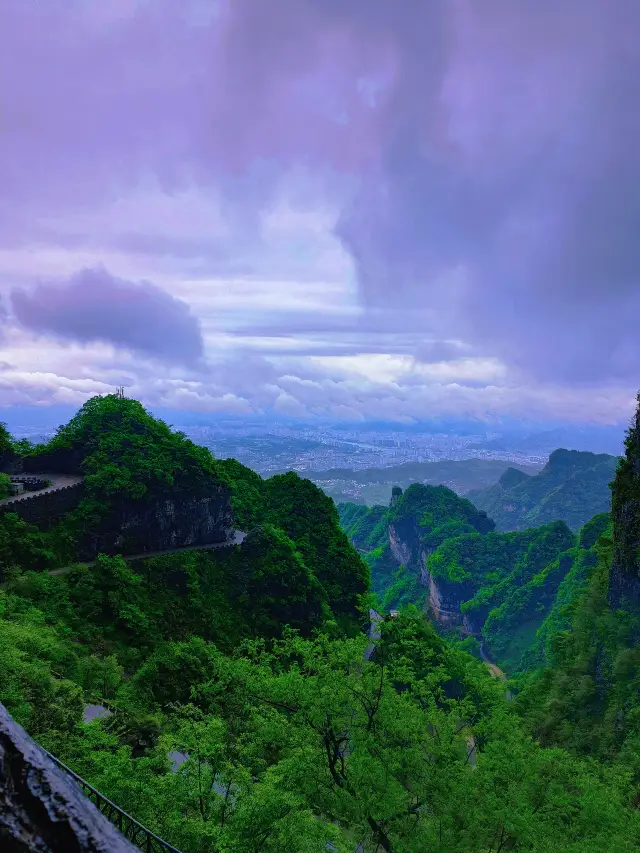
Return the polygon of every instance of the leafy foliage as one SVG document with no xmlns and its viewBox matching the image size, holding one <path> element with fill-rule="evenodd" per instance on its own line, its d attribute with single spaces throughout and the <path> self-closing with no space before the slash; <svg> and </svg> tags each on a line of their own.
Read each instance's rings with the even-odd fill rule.
<svg viewBox="0 0 640 853">
<path fill-rule="evenodd" d="M 60 427 L 49 443 L 39 448 L 38 453 L 44 455 L 62 451 L 74 451 L 81 460 L 89 494 L 98 500 L 109 501 L 125 498 L 137 500 L 174 491 L 202 492 L 225 481 L 221 468 L 206 449 L 194 444 L 181 433 L 172 431 L 166 424 L 150 415 L 138 401 L 109 395 L 89 399 L 67 425 Z"/>
<path fill-rule="evenodd" d="M 119 805 L 186 853 L 311 853 L 384 850 L 388 853 L 524 851 L 535 853 L 632 853 L 640 838 L 639 785 L 640 612 L 610 609 L 609 576 L 614 548 L 608 515 L 596 516 L 575 535 L 560 520 L 521 532 L 496 533 L 487 517 L 446 489 L 415 487 L 394 496 L 391 507 L 367 510 L 342 504 L 339 517 L 368 558 L 386 608 L 399 608 L 398 618 L 379 620 L 374 642 L 361 631 L 369 604 L 367 568 L 338 526 L 338 510 L 312 483 L 289 473 L 264 480 L 235 461 L 198 463 L 181 439 L 167 438 L 163 427 L 149 427 L 151 470 L 131 460 L 127 434 L 141 420 L 140 410 L 111 408 L 111 401 L 80 416 L 58 449 L 82 449 L 85 468 L 94 470 L 95 501 L 136 500 L 125 478 L 107 470 L 114 460 L 140 475 L 148 494 L 172 493 L 186 482 L 172 456 L 171 441 L 191 460 L 196 483 L 229 483 L 236 516 L 249 533 L 243 545 L 220 551 L 190 551 L 129 563 L 119 557 L 100 557 L 96 566 L 48 575 L 55 540 L 8 514 L 0 520 L 0 556 L 8 583 L 0 592 L 0 699 L 31 734 Z M 425 603 L 414 567 L 398 565 L 390 549 L 388 525 L 412 538 L 410 553 L 426 553 L 428 573 L 470 618 L 482 621 L 485 642 L 522 670 L 510 684 L 515 700 L 507 702 L 503 684 L 489 677 L 484 664 L 463 650 L 480 651 L 472 637 L 457 646 L 442 637 L 412 602 Z M 108 719 L 82 723 L 85 702 L 104 702 L 112 712 Z"/>
<path fill-rule="evenodd" d="M 417 519 L 417 523 L 423 530 L 426 537 L 442 525 L 457 522 L 468 525 L 480 533 L 488 533 L 496 526 L 484 511 L 479 511 L 468 499 L 459 497 L 456 493 L 444 486 L 430 486 L 419 484 L 412 484 L 390 508 L 388 519 L 391 524 L 401 525 L 405 522 Z"/>
<path fill-rule="evenodd" d="M 0 581 L 4 580 L 19 572 L 25 567 L 35 570 L 41 570 L 51 567 L 55 564 L 55 555 L 46 537 L 41 534 L 36 527 L 25 522 L 15 513 L 8 512 L 0 515 Z"/>
<path fill-rule="evenodd" d="M 0 454 L 3 454 L 12 450 L 13 450 L 14 444 L 12 437 L 7 428 L 5 423 L 0 422 Z"/>
<path fill-rule="evenodd" d="M 247 528 L 259 525 L 270 525 L 272 529 L 279 529 L 288 537 L 311 574 L 320 584 L 338 622 L 346 632 L 358 631 L 360 626 L 359 604 L 361 597 L 368 592 L 370 581 L 368 569 L 351 545 L 340 526 L 338 513 L 334 502 L 309 480 L 301 478 L 293 472 L 264 479 L 234 460 L 226 460 L 220 464 L 231 484 L 233 508 L 240 526 L 243 522 Z"/>
<path fill-rule="evenodd" d="M 11 480 L 8 474 L 0 473 L 0 500 L 9 496 L 11 492 Z"/>
</svg>

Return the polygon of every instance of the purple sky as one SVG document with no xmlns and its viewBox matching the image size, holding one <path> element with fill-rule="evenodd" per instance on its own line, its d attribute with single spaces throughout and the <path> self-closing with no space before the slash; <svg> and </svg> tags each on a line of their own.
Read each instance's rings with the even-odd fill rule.
<svg viewBox="0 0 640 853">
<path fill-rule="evenodd" d="M 80 403 L 121 383 L 148 405 L 200 411 L 409 421 L 434 415 L 517 415 L 615 422 L 628 419 L 640 377 L 640 4 L 634 0 L 59 0 L 0 0 L 0 405 Z"/>
</svg>

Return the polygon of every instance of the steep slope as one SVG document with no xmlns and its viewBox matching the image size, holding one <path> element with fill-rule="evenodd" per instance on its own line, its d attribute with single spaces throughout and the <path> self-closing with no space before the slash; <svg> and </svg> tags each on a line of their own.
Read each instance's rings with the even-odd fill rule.
<svg viewBox="0 0 640 853">
<path fill-rule="evenodd" d="M 626 455 L 620 461 L 612 488 L 611 528 L 593 529 L 590 543 L 596 558 L 583 574 L 582 589 L 573 599 L 562 615 L 547 626 L 545 642 L 545 665 L 523 681 L 518 703 L 521 712 L 529 722 L 532 732 L 546 744 L 556 744 L 605 760 L 614 761 L 640 784 L 640 739 L 638 734 L 640 671 L 640 604 L 637 554 L 640 526 L 640 397 L 639 408 L 625 441 Z M 593 543 L 594 535 L 599 532 L 603 535 Z"/>
<path fill-rule="evenodd" d="M 512 671 L 519 668 L 522 654 L 527 650 L 553 601 L 556 591 L 571 566 L 561 556 L 575 545 L 575 538 L 562 521 L 529 530 L 506 534 L 490 533 L 486 536 L 466 535 L 445 541 L 427 560 L 426 569 L 430 587 L 430 602 L 436 618 L 442 619 L 442 613 L 446 612 L 450 625 L 461 622 L 464 630 L 482 639 L 488 652 L 503 666 Z"/>
<path fill-rule="evenodd" d="M 610 493 L 609 484 L 615 472 L 618 457 L 592 453 L 559 449 L 552 453 L 546 466 L 537 474 L 530 476 L 511 468 L 506 471 L 497 483 L 484 490 L 471 492 L 468 496 L 471 501 L 495 520 L 497 529 L 502 532 L 521 530 L 558 520 L 564 521 L 572 530 L 577 531 L 592 517 L 610 509 Z"/>
<path fill-rule="evenodd" d="M 0 548 L 14 548 L 12 575 L 0 593 L 0 698 L 31 735 L 115 803 L 184 853 L 318 853 L 377 849 L 400 853 L 440 850 L 482 853 L 494 849 L 562 853 L 635 850 L 640 824 L 632 774 L 555 749 L 544 749 L 526 733 L 502 686 L 489 677 L 483 664 L 449 643 L 411 606 L 392 619 L 380 619 L 369 637 L 358 631 L 359 601 L 367 586 L 367 569 L 339 528 L 336 508 L 313 484 L 290 473 L 264 480 L 232 459 L 214 464 L 230 493 L 236 524 L 249 531 L 242 545 L 218 551 L 183 551 L 128 563 L 118 556 L 100 556 L 96 565 L 53 576 L 41 569 L 42 547 L 63 548 L 63 527 L 54 534 L 0 518 Z M 414 582 L 449 544 L 464 541 L 517 551 L 521 578 L 535 577 L 539 566 L 573 537 L 560 522 L 526 534 L 496 534 L 486 516 L 448 490 L 419 488 L 395 493 L 391 507 L 366 518 L 346 510 L 363 545 L 379 546 L 381 523 L 395 529 L 399 548 L 408 550 Z M 96 487 L 116 476 L 97 459 L 95 497 L 117 510 L 119 498 Z M 500 580 L 488 564 L 475 569 L 462 561 L 458 579 Z M 82 722 L 86 702 L 104 704 L 111 712 L 110 718 Z M 112 441 L 126 471 L 126 431 Z M 171 453 L 152 476 L 174 470 Z M 107 435 L 100 438 L 108 466 L 112 445 Z M 149 459 L 161 460 L 160 448 L 151 446 Z M 589 545 L 598 531 L 590 530 L 582 544 Z"/>
<path fill-rule="evenodd" d="M 626 454 L 620 461 L 613 486 L 612 507 L 613 539 L 613 550 L 609 589 L 609 600 L 613 609 L 622 608 L 635 612 L 640 610 L 640 556 L 639 552 L 640 540 L 640 394 L 638 394 L 638 407 L 634 421 L 625 439 Z"/>
<path fill-rule="evenodd" d="M 393 488 L 390 506 L 368 508 L 352 504 L 339 504 L 338 509 L 341 523 L 354 545 L 360 549 L 371 571 L 372 590 L 383 598 L 394 582 L 404 577 L 404 570 L 399 577 L 395 575 L 402 566 L 408 571 L 407 579 L 417 594 L 419 589 L 410 579 L 424 581 L 423 573 L 427 556 L 445 539 L 468 532 L 483 533 L 493 530 L 493 523 L 484 512 L 480 512 L 467 500 L 446 487 L 413 484 L 404 492 L 397 486 Z M 400 602 L 393 599 L 386 601 L 392 606 Z"/>
<path fill-rule="evenodd" d="M 136 554 L 227 540 L 234 526 L 250 532 L 241 548 L 219 555 L 215 563 L 237 573 L 236 596 L 247 595 L 249 613 L 257 600 L 266 605 L 271 598 L 277 624 L 289 623 L 308 631 L 326 619 L 335 620 L 343 631 L 354 633 L 361 628 L 360 598 L 369 588 L 368 571 L 340 528 L 336 508 L 318 487 L 292 473 L 266 480 L 233 460 L 215 460 L 207 449 L 194 444 L 145 411 L 137 401 L 110 396 L 91 398 L 48 444 L 32 449 L 23 459 L 27 468 L 83 474 L 85 487 L 81 502 L 53 526 L 28 524 L 10 512 L 0 518 L 0 576 L 12 577 L 24 569 L 39 571 L 94 558 L 98 554 Z M 209 556 L 193 556 L 193 571 L 203 571 Z M 255 613 L 256 624 L 266 636 L 268 619 Z M 277 610 L 284 603 L 287 619 Z M 119 623 L 106 602 L 104 609 Z M 224 589 L 232 581 L 220 579 Z"/>
<path fill-rule="evenodd" d="M 523 531 L 498 534 L 487 516 L 443 487 L 413 486 L 404 493 L 396 487 L 390 508 L 370 508 L 343 503 L 339 508 L 342 525 L 365 552 L 364 557 L 371 569 L 372 587 L 387 610 L 411 603 L 421 606 L 441 628 L 474 637 L 509 674 L 533 669 L 545 661 L 551 633 L 566 621 L 565 610 L 584 587 L 589 571 L 597 562 L 593 543 L 607 528 L 608 515 L 595 516 L 576 537 L 564 522 L 556 521 Z M 507 472 L 506 478 L 516 484 L 529 480 L 520 471 Z"/>
<path fill-rule="evenodd" d="M 223 541 L 229 537 L 232 527 L 229 483 L 220 465 L 205 448 L 198 446 L 150 415 L 139 402 L 110 395 L 90 399 L 66 425 L 46 444 L 33 449 L 22 458 L 26 472 L 84 476 L 84 484 L 72 504 L 67 504 L 64 489 L 46 498 L 35 493 L 27 500 L 9 506 L 43 528 L 51 526 L 51 515 L 57 521 L 49 535 L 50 544 L 64 565 L 74 559 L 93 560 L 100 552 L 132 554 L 188 545 Z M 33 512 L 41 503 L 44 512 Z"/>
</svg>

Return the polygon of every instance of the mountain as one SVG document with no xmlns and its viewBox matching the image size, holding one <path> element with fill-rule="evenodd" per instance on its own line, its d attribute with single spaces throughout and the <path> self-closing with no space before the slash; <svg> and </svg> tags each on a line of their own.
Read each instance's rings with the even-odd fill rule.
<svg viewBox="0 0 640 853">
<path fill-rule="evenodd" d="M 520 470 L 509 467 L 495 484 L 484 489 L 470 492 L 468 496 L 478 508 L 483 510 L 495 520 L 497 529 L 503 532 L 521 530 L 558 520 L 564 521 L 575 532 L 596 514 L 609 511 L 611 498 L 609 484 L 615 473 L 618 458 L 604 454 L 558 449 L 550 455 L 548 463 L 539 473 L 528 476 Z"/>
<path fill-rule="evenodd" d="M 447 538 L 469 532 L 485 533 L 493 529 L 494 523 L 468 501 L 446 487 L 412 484 L 404 493 L 400 487 L 395 487 L 389 508 L 378 506 L 371 508 L 349 503 L 337 505 L 342 527 L 354 545 L 363 555 L 370 568 L 372 590 L 383 597 L 392 582 L 396 570 L 401 566 L 409 568 L 416 577 L 420 576 L 425 557 Z"/>
<path fill-rule="evenodd" d="M 43 757 L 24 734 L 8 746 L 6 708 L 31 737 L 106 797 L 182 853 L 316 853 L 384 850 L 388 852 L 529 850 L 533 853 L 634 850 L 640 831 L 640 814 L 634 803 L 638 780 L 636 651 L 629 647 L 632 622 L 607 609 L 606 575 L 576 557 L 570 568 L 562 555 L 573 550 L 607 549 L 600 522 L 576 538 L 561 521 L 523 532 L 499 534 L 486 514 L 442 485 L 395 488 L 388 508 L 340 507 L 340 515 L 373 567 L 380 548 L 396 565 L 388 592 L 404 603 L 421 587 L 434 621 L 409 603 L 394 618 L 372 608 L 367 567 L 340 528 L 337 508 L 314 484 L 291 473 L 264 479 L 233 459 L 217 460 L 131 401 L 110 397 L 89 401 L 47 445 L 33 449 L 11 442 L 8 450 L 29 470 L 75 480 L 0 506 L 0 560 L 4 574 L 0 595 L 0 747 L 0 782 L 4 820 L 0 821 L 0 849 L 25 849 L 24 826 L 44 828 L 39 849 L 87 848 L 77 818 L 65 815 L 62 799 L 46 810 L 52 794 L 34 764 Z M 536 590 L 542 588 L 550 604 L 542 662 L 512 682 L 514 702 L 477 657 L 479 639 L 457 639 L 465 614 L 446 610 L 445 594 L 467 602 L 487 591 L 494 602 L 484 627 L 501 607 L 509 611 L 490 636 L 496 644 L 518 628 L 507 621 L 514 607 L 525 616 L 536 610 Z M 630 484 L 613 525 L 617 536 L 633 516 L 636 487 L 632 465 Z M 133 553 L 146 529 L 151 537 L 180 545 L 157 552 Z M 635 556 L 620 537 L 620 572 L 633 577 Z M 82 548 L 109 547 L 84 564 L 75 563 Z M 589 734 L 598 762 L 578 749 Z M 615 738 L 619 709 L 623 714 L 623 751 Z M 218 541 L 228 527 L 245 538 Z M 102 716 L 88 720 L 89 705 L 101 705 Z M 583 725 L 582 710 L 601 714 Z M 517 590 L 530 590 L 519 604 Z"/>
<path fill-rule="evenodd" d="M 586 568 L 593 564 L 593 530 L 602 533 L 608 522 L 608 515 L 595 517 L 577 538 L 561 520 L 519 532 L 498 533 L 492 520 L 468 501 L 444 487 L 413 485 L 403 493 L 396 487 L 390 507 L 368 508 L 346 503 L 338 507 L 343 528 L 370 567 L 373 591 L 380 596 L 384 607 L 397 607 L 410 602 L 421 606 L 442 630 L 471 638 L 511 673 L 535 667 L 544 653 L 544 642 L 533 648 L 539 630 L 556 606 L 560 586 L 564 584 L 562 601 L 578 592 Z M 509 476 L 518 479 L 519 471 Z"/>
<path fill-rule="evenodd" d="M 534 454 L 550 454 L 554 448 L 565 447 L 574 450 L 617 455 L 623 452 L 622 428 L 618 426 L 598 425 L 569 426 L 564 425 L 542 430 L 521 432 L 505 431 L 501 436 L 482 444 L 486 449 Z"/>
<path fill-rule="evenodd" d="M 640 396 L 639 407 L 625 441 L 625 454 L 618 466 L 612 486 L 612 508 L 607 530 L 591 545 L 595 555 L 581 583 L 581 589 L 558 609 L 561 618 L 547 626 L 546 653 L 543 666 L 522 680 L 519 686 L 518 708 L 532 735 L 547 746 L 560 747 L 628 774 L 632 780 L 634 802 L 637 808 L 640 773 L 638 722 L 640 714 L 638 687 L 640 670 L 640 574 L 638 566 L 638 541 L 640 526 Z"/>
<path fill-rule="evenodd" d="M 405 488 L 415 482 L 433 485 L 444 485 L 461 495 L 490 486 L 509 468 L 510 462 L 473 458 L 464 460 L 442 460 L 431 462 L 409 462 L 397 465 L 356 470 L 341 468 L 307 472 L 307 476 L 324 490 L 336 503 L 353 502 L 369 505 L 375 505 L 381 502 L 388 503 L 393 484 Z M 534 466 L 514 465 L 516 469 L 532 475 L 540 469 Z"/>
</svg>

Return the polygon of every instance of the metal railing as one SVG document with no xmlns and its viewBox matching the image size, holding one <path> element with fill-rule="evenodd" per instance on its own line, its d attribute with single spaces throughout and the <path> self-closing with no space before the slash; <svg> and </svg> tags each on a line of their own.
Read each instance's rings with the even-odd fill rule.
<svg viewBox="0 0 640 853">
<path fill-rule="evenodd" d="M 75 780 L 89 800 L 91 800 L 98 809 L 122 834 L 126 839 L 130 841 L 145 853 L 182 853 L 177 849 L 156 835 L 120 808 L 97 790 L 55 756 L 43 749 L 46 755 L 60 768 Z"/>
</svg>

